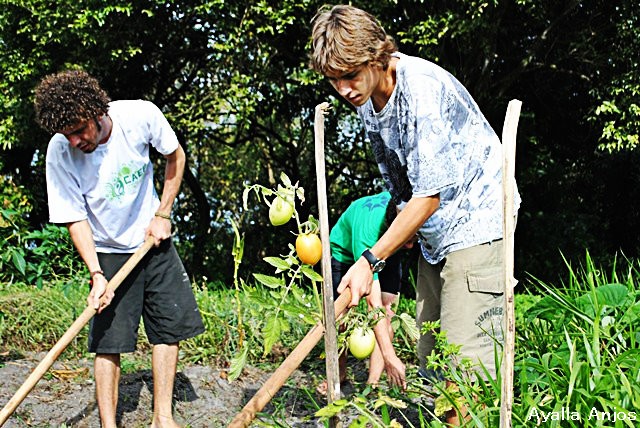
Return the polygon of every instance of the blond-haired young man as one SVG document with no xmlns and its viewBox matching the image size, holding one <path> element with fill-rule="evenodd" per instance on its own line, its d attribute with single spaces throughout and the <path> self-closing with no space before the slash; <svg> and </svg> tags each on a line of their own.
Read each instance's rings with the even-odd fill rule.
<svg viewBox="0 0 640 428">
<path fill-rule="evenodd" d="M 502 225 L 501 142 L 465 87 L 446 70 L 426 60 L 400 53 L 394 41 L 371 14 L 350 5 L 338 5 L 321 9 L 313 20 L 311 67 L 328 78 L 337 93 L 354 106 L 365 128 L 381 173 L 395 204 L 402 208 L 396 219 L 370 250 L 377 259 L 385 260 L 417 232 L 422 252 L 418 268 L 417 293 L 417 323 L 439 320 L 449 342 L 461 345 L 461 355 L 483 365 L 495 376 L 495 340 L 502 341 L 503 304 L 502 255 Z M 372 281 L 372 263 L 361 256 L 338 284 L 338 292 L 351 288 L 353 305 L 370 292 Z M 421 369 L 434 347 L 433 335 L 425 334 L 419 339 L 418 354 Z M 457 423 L 457 415 L 451 414 L 448 422 Z M 521 202 L 516 191 L 516 210 Z"/>
</svg>

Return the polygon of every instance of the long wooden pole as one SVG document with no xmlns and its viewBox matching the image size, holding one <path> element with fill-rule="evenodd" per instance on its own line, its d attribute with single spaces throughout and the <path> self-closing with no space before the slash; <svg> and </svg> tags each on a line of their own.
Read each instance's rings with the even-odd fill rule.
<svg viewBox="0 0 640 428">
<path fill-rule="evenodd" d="M 96 313 L 96 310 L 91 306 L 87 306 L 83 312 L 57 342 L 33 371 L 22 385 L 0 412 L 0 426 L 4 425 L 6 421 L 49 369 L 64 350 Z M 150 236 L 145 242 L 127 261 L 119 270 L 108 283 L 108 287 L 115 290 L 131 272 L 153 245 L 154 241 Z"/>
<path fill-rule="evenodd" d="M 325 102 L 316 106 L 315 111 L 314 129 L 316 174 L 320 230 L 320 236 L 322 244 L 322 261 L 323 287 L 324 315 L 325 333 L 324 337 L 326 361 L 327 393 L 327 400 L 329 404 L 341 398 L 340 393 L 337 335 L 335 321 L 336 315 L 333 302 L 334 301 L 332 280 L 328 212 L 328 205 L 327 201 L 324 144 L 324 116 L 330 107 L 329 103 Z M 329 428 L 339 428 L 342 424 L 337 416 L 329 419 Z"/>
<path fill-rule="evenodd" d="M 228 426 L 228 428 L 244 428 L 248 427 L 255 417 L 276 394 L 289 377 L 299 366 L 309 353 L 317 344 L 320 340 L 325 332 L 324 326 L 322 322 L 318 322 L 315 326 L 311 328 L 307 334 L 287 357 L 283 362 L 243 408 L 235 417 Z M 339 314 L 345 311 L 351 299 L 350 289 L 346 289 L 332 305 L 334 312 Z"/>
<path fill-rule="evenodd" d="M 518 100 L 511 100 L 508 105 L 503 128 L 502 142 L 503 158 L 502 172 L 503 188 L 503 235 L 504 253 L 505 315 L 504 346 L 501 373 L 502 382 L 501 387 L 501 401 L 500 428 L 510 428 L 512 424 L 513 388 L 513 379 L 515 352 L 515 312 L 514 289 L 516 282 L 513 276 L 514 268 L 514 233 L 515 229 L 514 206 L 515 176 L 515 156 L 516 138 L 518 123 L 522 102 Z"/>
</svg>

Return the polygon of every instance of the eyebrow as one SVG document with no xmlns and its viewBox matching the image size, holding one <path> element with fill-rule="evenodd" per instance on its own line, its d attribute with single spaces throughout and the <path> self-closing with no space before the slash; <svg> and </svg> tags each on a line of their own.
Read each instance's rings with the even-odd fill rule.
<svg viewBox="0 0 640 428">
<path fill-rule="evenodd" d="M 80 133 L 85 130 L 88 125 L 86 122 L 85 124 L 74 130 L 69 132 L 63 133 L 63 135 L 72 135 Z"/>
<path fill-rule="evenodd" d="M 333 81 L 338 80 L 351 80 L 357 76 L 360 72 L 362 67 L 358 67 L 358 68 L 352 71 L 346 73 L 339 76 L 333 76 L 327 78 L 330 78 L 328 79 Z"/>
</svg>

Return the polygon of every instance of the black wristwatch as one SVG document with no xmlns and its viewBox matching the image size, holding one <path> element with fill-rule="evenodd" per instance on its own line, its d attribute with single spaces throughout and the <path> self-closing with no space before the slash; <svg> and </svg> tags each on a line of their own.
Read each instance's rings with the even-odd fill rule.
<svg viewBox="0 0 640 428">
<path fill-rule="evenodd" d="M 369 263 L 373 272 L 375 273 L 379 272 L 384 268 L 386 264 L 385 260 L 381 260 L 377 258 L 373 255 L 369 249 L 366 249 L 362 254 L 362 255 Z"/>
</svg>

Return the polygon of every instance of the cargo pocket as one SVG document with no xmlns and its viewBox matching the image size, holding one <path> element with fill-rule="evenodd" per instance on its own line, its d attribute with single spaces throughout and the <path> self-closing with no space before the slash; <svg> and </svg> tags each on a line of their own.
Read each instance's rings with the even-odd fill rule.
<svg viewBox="0 0 640 428">
<path fill-rule="evenodd" d="M 469 291 L 474 292 L 486 293 L 496 295 L 502 295 L 504 291 L 504 283 L 503 272 L 500 267 L 488 267 L 484 268 L 475 268 L 466 272 L 466 278 Z"/>
</svg>

